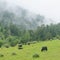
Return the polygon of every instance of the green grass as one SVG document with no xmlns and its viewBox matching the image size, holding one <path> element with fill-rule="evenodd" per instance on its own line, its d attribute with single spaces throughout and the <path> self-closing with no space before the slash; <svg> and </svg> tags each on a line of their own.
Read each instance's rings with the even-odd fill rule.
<svg viewBox="0 0 60 60">
<path fill-rule="evenodd" d="M 5 57 L 0 57 L 0 60 L 60 60 L 60 40 L 55 40 L 51 41 L 39 42 L 35 44 L 28 45 L 24 45 L 23 48 L 24 49 L 18 50 L 18 49 L 17 45 L 16 47 L 5 48 L 5 47 L 0 48 L 0 54 L 3 54 L 4 56 Z M 47 46 L 48 47 L 48 51 L 46 52 L 41 52 L 41 47 L 43 46 Z M 34 53 L 35 54 L 39 54 L 40 57 L 38 58 L 33 58 Z M 14 52 L 18 55 L 12 55 L 12 54 Z"/>
</svg>

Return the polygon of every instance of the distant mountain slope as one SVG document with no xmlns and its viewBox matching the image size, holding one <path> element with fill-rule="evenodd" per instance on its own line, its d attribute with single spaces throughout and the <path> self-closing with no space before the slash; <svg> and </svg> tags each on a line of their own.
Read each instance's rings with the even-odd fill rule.
<svg viewBox="0 0 60 60">
<path fill-rule="evenodd" d="M 43 23 L 44 17 L 43 16 L 37 15 L 33 13 L 29 12 L 28 11 L 24 9 L 19 6 L 13 5 L 15 6 L 8 6 L 7 2 L 6 4 L 5 2 L 5 6 L 3 2 L 2 3 L 0 2 L 1 3 L 0 8 L 0 21 L 3 21 L 4 26 L 6 24 L 8 24 L 9 26 L 10 22 L 12 22 L 17 25 L 19 25 L 25 28 L 29 29 L 33 29 L 40 25 L 44 23 L 44 21 Z"/>
</svg>

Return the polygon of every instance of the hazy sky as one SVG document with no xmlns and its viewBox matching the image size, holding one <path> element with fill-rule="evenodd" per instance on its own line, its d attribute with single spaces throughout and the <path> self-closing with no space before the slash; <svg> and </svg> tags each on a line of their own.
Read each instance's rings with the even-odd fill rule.
<svg viewBox="0 0 60 60">
<path fill-rule="evenodd" d="M 46 17 L 53 18 L 54 19 L 60 19 L 60 0 L 5 0 L 10 3 L 8 4 L 14 5 L 14 4 L 24 7 L 24 8 L 29 10 L 29 11 L 37 13 L 45 16 Z M 60 20 L 58 20 L 58 21 L 59 21 Z"/>
</svg>

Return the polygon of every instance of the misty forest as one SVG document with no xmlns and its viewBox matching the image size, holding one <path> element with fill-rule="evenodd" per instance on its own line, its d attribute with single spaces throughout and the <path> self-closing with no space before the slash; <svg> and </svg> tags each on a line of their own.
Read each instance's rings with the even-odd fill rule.
<svg viewBox="0 0 60 60">
<path fill-rule="evenodd" d="M 15 55 L 15 56 L 18 55 L 18 53 L 20 53 L 21 52 L 21 55 L 20 58 L 19 57 L 14 57 L 17 58 L 17 60 L 22 59 L 22 60 L 33 60 L 33 59 L 35 60 L 36 58 L 39 58 L 37 60 L 39 60 L 41 58 L 41 60 L 44 60 L 45 59 L 45 60 L 49 60 L 49 58 L 48 57 L 50 57 L 51 60 L 55 60 L 53 59 L 53 56 L 55 56 L 56 58 L 55 59 L 57 59 L 58 57 L 55 56 L 55 55 L 53 55 L 53 54 L 56 54 L 57 52 L 60 53 L 57 51 L 58 50 L 58 47 L 57 47 L 56 52 L 53 52 L 54 51 L 54 48 L 53 47 L 55 47 L 55 45 L 60 46 L 58 45 L 60 41 L 59 40 L 60 40 L 60 23 L 57 23 L 55 24 L 53 20 L 50 21 L 47 21 L 47 19 L 43 16 L 39 14 L 36 14 L 28 11 L 28 10 L 21 8 L 20 6 L 7 6 L 7 4 L 0 3 L 0 48 L 2 48 L 2 49 L 0 49 L 1 52 L 0 52 L 0 59 L 3 60 L 5 59 L 6 60 L 6 57 L 3 55 L 5 53 L 3 49 L 5 49 L 7 52 L 6 52 L 6 56 L 8 54 L 8 57 L 9 57 L 10 50 L 9 49 L 11 49 L 11 51 L 14 51 L 12 54 L 12 55 Z M 20 44 L 19 47 L 22 47 L 22 48 L 18 48 L 21 49 L 22 51 L 18 52 L 16 55 L 16 52 L 17 50 L 14 51 L 15 48 L 17 49 L 16 46 L 19 44 Z M 12 56 L 8 59 L 7 60 L 13 60 L 13 57 Z M 42 50 L 40 51 L 41 54 L 39 54 L 39 51 L 38 50 L 40 50 L 40 48 L 42 47 Z M 44 51 L 44 48 L 47 52 L 43 52 L 43 55 L 41 51 Z M 26 48 L 26 52 L 22 53 L 22 51 L 25 51 L 24 48 Z M 49 53 L 52 53 L 53 52 L 52 56 L 50 57 Z M 33 56 L 33 58 L 31 58 L 30 54 Z M 46 57 L 45 55 L 47 55 L 47 59 L 45 59 Z M 47 47 L 49 48 L 48 51 L 47 51 Z M 6 50 L 6 48 L 8 48 L 8 51 Z M 25 56 L 25 55 L 28 55 L 28 57 Z M 51 51 L 49 49 L 53 49 Z M 34 51 L 35 48 L 37 49 Z M 22 47 L 22 44 L 24 47 Z M 28 45 L 28 46 L 25 46 L 25 45 Z M 46 46 L 46 47 L 43 47 L 43 46 Z M 11 47 L 11 48 L 8 48 L 8 47 Z M 53 44 L 53 46 L 51 44 Z M 32 51 L 34 51 L 33 53 Z M 36 52 L 36 54 L 34 52 Z M 3 58 L 1 58 L 2 56 Z M 12 59 L 10 59 L 12 57 Z M 36 45 L 33 44 L 36 44 Z M 6 47 L 6 48 L 3 48 Z M 30 59 L 29 56 L 30 56 Z M 57 43 L 57 42 L 59 42 Z M 30 45 L 31 44 L 31 46 Z M 56 44 L 54 45 L 54 44 Z M 35 47 L 35 46 L 37 46 Z M 14 48 L 14 47 L 16 47 Z M 32 47 L 34 47 L 32 48 Z M 27 49 L 27 48 L 29 48 Z M 2 53 L 4 53 L 2 54 Z M 46 53 L 44 54 L 44 53 Z M 47 43 L 46 42 L 47 42 Z M 40 45 L 39 45 L 40 44 Z M 50 44 L 50 45 L 49 45 Z M 31 47 L 31 48 L 30 47 Z M 37 47 L 37 48 L 36 48 Z M 50 48 L 49 47 L 50 47 Z M 3 51 L 2 51 L 3 50 Z M 28 51 L 27 51 L 28 50 Z M 37 51 L 37 52 L 36 52 Z M 32 53 L 31 53 L 32 52 Z M 38 53 L 37 52 L 38 52 Z M 29 55 L 28 54 L 29 54 Z M 40 56 L 39 55 L 40 55 Z M 25 56 L 25 57 L 24 57 Z M 5 57 L 5 58 L 4 57 Z M 22 58 L 21 58 L 22 57 Z M 26 57 L 26 58 L 25 57 Z M 52 57 L 52 58 L 51 57 Z M 35 59 L 34 59 L 35 58 Z M 15 60 L 15 59 L 14 60 Z"/>
<path fill-rule="evenodd" d="M 38 41 L 53 40 L 56 39 L 60 39 L 60 23 L 56 24 L 52 24 L 55 22 L 51 23 L 46 22 L 48 21 L 45 22 L 44 20 L 45 20 L 44 16 L 36 15 L 33 14 L 28 12 L 28 11 L 23 9 L 19 7 L 14 6 L 14 7 L 10 7 L 12 8 L 8 10 L 6 6 L 6 8 L 5 10 L 5 5 L 2 4 L 2 6 L 0 6 L 0 45 L 6 44 L 13 45 L 11 44 L 15 45 L 19 43 L 27 44 L 25 43 L 29 42 Z M 14 9 L 15 8 L 15 11 Z"/>
</svg>

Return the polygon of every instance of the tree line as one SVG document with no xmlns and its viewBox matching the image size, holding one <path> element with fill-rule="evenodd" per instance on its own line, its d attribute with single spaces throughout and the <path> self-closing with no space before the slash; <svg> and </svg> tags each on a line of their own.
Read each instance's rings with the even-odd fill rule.
<svg viewBox="0 0 60 60">
<path fill-rule="evenodd" d="M 7 44 L 11 46 L 14 46 L 19 43 L 26 44 L 27 42 L 40 41 L 52 40 L 56 39 L 60 39 L 60 23 L 56 24 L 44 25 L 43 23 L 42 25 L 37 27 L 38 28 L 31 30 L 33 29 L 28 30 L 30 29 L 23 29 L 22 27 L 12 23 L 9 24 L 11 25 L 7 25 L 5 24 L 4 26 L 4 23 L 0 21 L 0 46 L 5 45 L 3 44 Z"/>
</svg>

